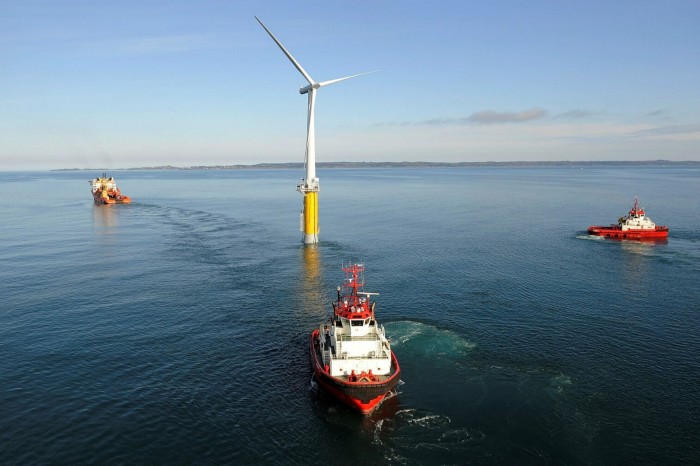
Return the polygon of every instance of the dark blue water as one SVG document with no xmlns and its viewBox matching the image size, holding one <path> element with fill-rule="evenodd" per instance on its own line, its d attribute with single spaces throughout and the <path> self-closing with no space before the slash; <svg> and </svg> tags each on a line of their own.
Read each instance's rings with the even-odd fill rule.
<svg viewBox="0 0 700 466">
<path fill-rule="evenodd" d="M 298 230 L 301 196 L 293 191 L 301 174 L 293 170 L 164 172 L 130 171 L 111 173 L 134 204 L 93 207 L 87 180 L 100 172 L 2 173 L 0 179 L 0 463 L 11 464 L 696 464 L 700 429 L 700 169 L 658 168 L 526 168 L 321 170 L 320 244 L 314 248 L 302 247 Z M 342 275 L 341 262 L 364 261 L 368 291 L 379 291 L 377 317 L 385 323 L 403 370 L 399 392 L 370 417 L 356 415 L 315 389 L 307 355 L 309 332 L 324 318 Z M 672 229 L 666 245 L 591 239 L 584 233 L 588 224 L 611 224 L 630 208 L 636 194 L 652 219 Z"/>
</svg>

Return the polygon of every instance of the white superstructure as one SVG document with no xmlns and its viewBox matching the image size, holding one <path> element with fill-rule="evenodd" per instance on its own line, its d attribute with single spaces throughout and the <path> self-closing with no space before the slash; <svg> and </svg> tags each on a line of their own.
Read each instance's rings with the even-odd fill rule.
<svg viewBox="0 0 700 466">
<path fill-rule="evenodd" d="M 652 230 L 656 229 L 656 225 L 650 218 L 646 217 L 644 210 L 637 207 L 637 203 L 635 199 L 635 205 L 628 215 L 619 219 L 619 226 L 623 231 L 630 230 Z"/>
<path fill-rule="evenodd" d="M 376 376 L 387 376 L 391 370 L 391 353 L 390 344 L 385 334 L 384 327 L 380 325 L 373 318 L 353 319 L 338 316 L 328 324 L 322 325 L 319 329 L 322 358 L 323 365 L 328 365 L 330 375 L 335 377 L 348 376 L 354 373 L 359 376 L 362 372 L 374 374 Z"/>
</svg>

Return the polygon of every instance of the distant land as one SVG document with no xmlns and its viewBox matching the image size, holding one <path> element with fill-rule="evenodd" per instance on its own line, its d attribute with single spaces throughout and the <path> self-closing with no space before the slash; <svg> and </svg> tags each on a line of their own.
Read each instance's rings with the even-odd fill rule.
<svg viewBox="0 0 700 466">
<path fill-rule="evenodd" d="M 456 167 L 574 167 L 612 166 L 668 166 L 675 167 L 700 166 L 700 161 L 684 161 L 650 160 L 648 161 L 541 161 L 477 162 L 319 162 L 315 163 L 317 168 L 396 168 L 400 167 L 413 168 Z M 248 169 L 300 169 L 304 168 L 304 163 L 262 163 L 245 165 L 242 164 L 180 167 L 169 165 L 146 167 L 139 167 L 112 169 L 100 168 L 74 168 L 56 169 L 51 171 L 98 171 L 121 170 L 225 170 Z"/>
</svg>

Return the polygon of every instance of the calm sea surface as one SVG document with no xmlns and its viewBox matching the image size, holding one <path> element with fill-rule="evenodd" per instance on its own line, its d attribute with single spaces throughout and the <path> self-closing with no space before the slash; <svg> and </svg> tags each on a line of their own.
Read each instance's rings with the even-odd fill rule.
<svg viewBox="0 0 700 466">
<path fill-rule="evenodd" d="M 97 172 L 0 173 L 0 464 L 697 464 L 700 453 L 700 172 L 698 168 L 500 168 L 370 169 L 320 170 L 320 245 L 304 248 L 298 231 L 301 196 L 295 191 L 299 170 L 161 171 L 112 171 L 122 191 L 135 201 L 130 205 L 93 206 L 88 182 Z M 352 259 L 366 263 L 366 290 L 380 292 L 376 315 L 385 325 L 404 372 L 398 393 L 365 419 L 316 390 L 309 365 L 308 334 L 324 319 L 342 276 L 341 264 Z M 610 224 L 629 210 L 636 194 L 654 222 L 671 226 L 667 244 L 596 240 L 584 234 L 588 224 Z"/>
</svg>

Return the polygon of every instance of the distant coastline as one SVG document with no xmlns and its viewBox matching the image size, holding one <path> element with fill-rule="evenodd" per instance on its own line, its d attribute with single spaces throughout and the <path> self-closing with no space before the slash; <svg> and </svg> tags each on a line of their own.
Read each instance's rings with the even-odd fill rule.
<svg viewBox="0 0 700 466">
<path fill-rule="evenodd" d="M 491 161 L 483 162 L 321 162 L 316 164 L 317 168 L 423 168 L 446 167 L 578 167 L 606 166 L 611 167 L 618 166 L 622 167 L 633 166 L 663 166 L 680 167 L 687 166 L 700 167 L 700 161 L 683 161 L 652 160 L 648 161 L 523 161 L 495 162 Z M 167 165 L 147 167 L 120 168 L 116 169 L 96 168 L 71 168 L 55 169 L 50 171 L 99 171 L 122 170 L 225 170 L 252 169 L 300 169 L 304 168 L 304 163 L 262 163 L 258 164 L 209 165 L 182 167 Z"/>
</svg>

